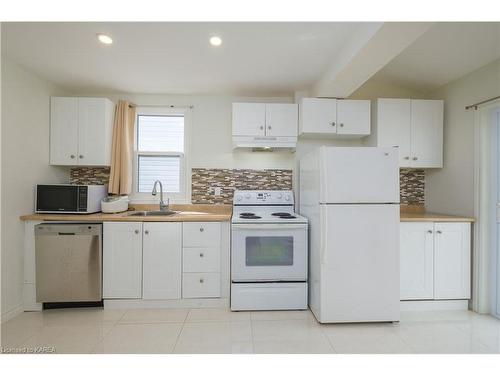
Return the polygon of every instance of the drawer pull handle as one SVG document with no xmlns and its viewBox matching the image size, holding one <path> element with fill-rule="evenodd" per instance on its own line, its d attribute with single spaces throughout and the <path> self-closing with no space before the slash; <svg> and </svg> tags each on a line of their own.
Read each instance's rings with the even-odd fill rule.
<svg viewBox="0 0 500 375">
<path fill-rule="evenodd" d="M 432 234 L 434 232 L 431 230 L 426 231 L 430 234 Z"/>
<path fill-rule="evenodd" d="M 204 232 L 204 228 L 202 226 L 200 229 L 200 232 Z"/>
<path fill-rule="evenodd" d="M 204 283 L 204 279 L 202 277 L 199 281 L 200 283 Z"/>
<path fill-rule="evenodd" d="M 437 233 L 440 234 L 443 232 L 441 230 L 437 230 Z"/>
<path fill-rule="evenodd" d="M 413 157 L 413 160 L 418 160 L 418 157 Z"/>
<path fill-rule="evenodd" d="M 199 254 L 200 258 L 203 258 L 205 256 L 203 255 L 205 254 L 201 253 Z"/>
<path fill-rule="evenodd" d="M 403 158 L 406 160 L 409 160 L 410 158 L 411 157 L 407 156 Z"/>
</svg>

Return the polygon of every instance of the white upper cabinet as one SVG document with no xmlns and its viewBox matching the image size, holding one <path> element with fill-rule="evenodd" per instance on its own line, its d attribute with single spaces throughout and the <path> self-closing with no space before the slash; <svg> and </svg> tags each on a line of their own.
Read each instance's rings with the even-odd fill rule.
<svg viewBox="0 0 500 375">
<path fill-rule="evenodd" d="M 51 97 L 50 148 L 50 165 L 66 165 L 105 166 L 110 165 L 114 109 L 114 104 L 105 98 Z"/>
<path fill-rule="evenodd" d="M 232 108 L 232 125 L 233 143 L 234 147 L 282 147 L 291 148 L 295 147 L 298 130 L 298 107 L 296 104 L 284 103 L 233 103 Z"/>
<path fill-rule="evenodd" d="M 299 117 L 299 134 L 309 136 L 326 136 L 351 137 L 363 137 L 370 134 L 370 101 L 366 100 L 343 100 L 320 98 L 302 98 L 300 102 Z"/>
<path fill-rule="evenodd" d="M 369 145 L 383 147 L 399 147 L 400 167 L 413 168 L 439 168 L 443 166 L 443 101 L 439 100 L 389 99 L 378 99 L 374 104 L 373 118 L 374 122 L 373 131 L 368 143 Z"/>
</svg>

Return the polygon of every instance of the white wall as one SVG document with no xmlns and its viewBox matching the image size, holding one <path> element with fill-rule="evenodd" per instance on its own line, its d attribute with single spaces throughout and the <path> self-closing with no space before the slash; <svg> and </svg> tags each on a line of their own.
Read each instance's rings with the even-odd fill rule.
<svg viewBox="0 0 500 375">
<path fill-rule="evenodd" d="M 49 99 L 51 95 L 65 94 L 59 88 L 41 79 L 7 59 L 2 58 L 2 70 L 1 103 L 2 107 L 1 182 L 1 217 L 1 250 L 1 282 L 2 320 L 16 311 L 22 304 L 23 270 L 23 239 L 24 227 L 18 216 L 33 212 L 34 204 L 34 184 L 42 182 L 59 182 L 67 180 L 67 170 L 49 166 Z"/>
<path fill-rule="evenodd" d="M 474 143 L 473 110 L 466 111 L 465 106 L 500 95 L 500 59 L 484 67 L 446 85 L 431 93 L 428 98 L 444 100 L 444 168 L 437 170 L 428 170 L 426 176 L 426 201 L 428 210 L 451 214 L 466 215 L 472 216 L 474 212 Z"/>
</svg>

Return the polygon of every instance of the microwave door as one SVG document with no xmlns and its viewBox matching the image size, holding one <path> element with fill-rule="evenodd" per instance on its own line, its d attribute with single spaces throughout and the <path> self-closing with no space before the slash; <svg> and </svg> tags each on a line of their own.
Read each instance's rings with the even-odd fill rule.
<svg viewBox="0 0 500 375">
<path fill-rule="evenodd" d="M 78 188 L 74 186 L 41 185 L 37 185 L 36 212 L 78 212 Z"/>
</svg>

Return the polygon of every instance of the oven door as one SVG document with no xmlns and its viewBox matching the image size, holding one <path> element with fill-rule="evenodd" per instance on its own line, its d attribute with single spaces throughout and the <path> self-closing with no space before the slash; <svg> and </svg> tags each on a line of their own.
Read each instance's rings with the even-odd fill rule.
<svg viewBox="0 0 500 375">
<path fill-rule="evenodd" d="M 286 281 L 307 281 L 307 261 L 308 257 L 307 246 L 307 224 L 232 224 L 232 261 L 232 281 L 241 282 Z"/>
</svg>

